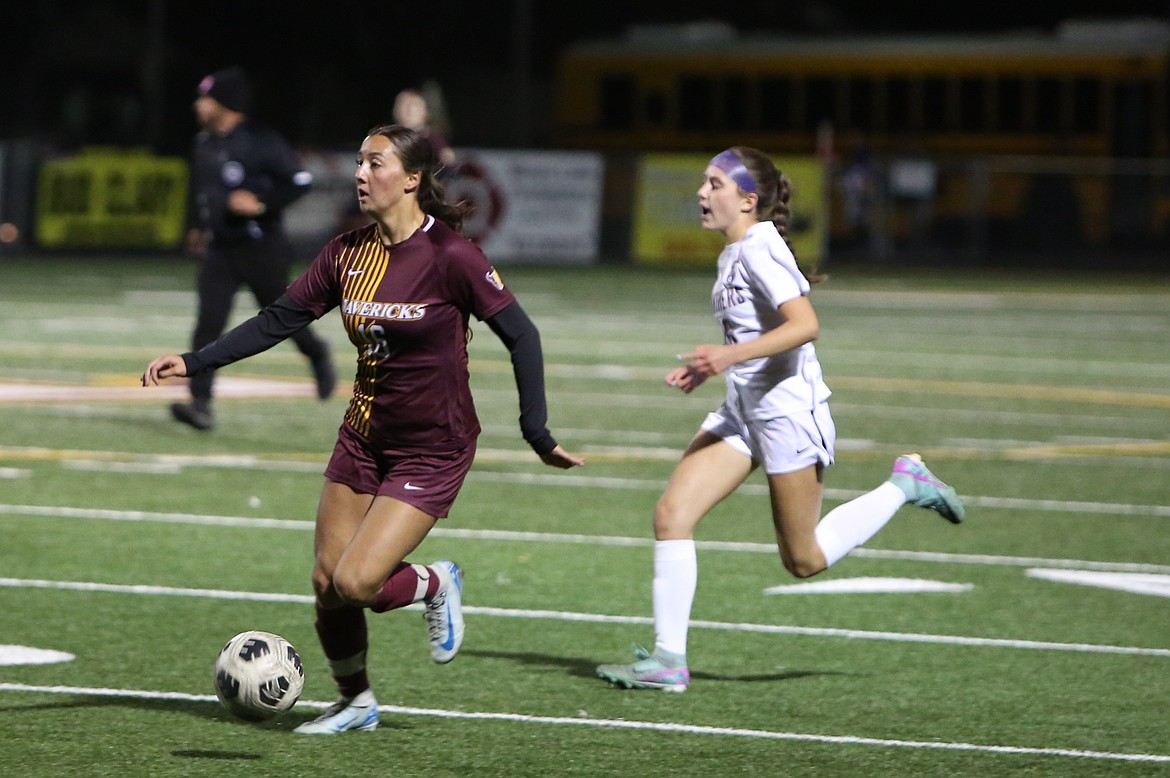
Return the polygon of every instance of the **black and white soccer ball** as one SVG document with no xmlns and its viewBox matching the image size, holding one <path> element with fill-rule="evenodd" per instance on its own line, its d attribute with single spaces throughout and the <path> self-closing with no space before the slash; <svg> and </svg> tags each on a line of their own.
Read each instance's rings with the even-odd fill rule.
<svg viewBox="0 0 1170 778">
<path fill-rule="evenodd" d="M 281 636 L 268 632 L 252 630 L 238 634 L 227 642 L 216 659 L 214 673 L 214 686 L 217 697 L 227 710 L 240 719 L 256 722 L 270 719 L 290 709 L 300 696 L 305 681 L 301 658 L 291 643 Z"/>
</svg>

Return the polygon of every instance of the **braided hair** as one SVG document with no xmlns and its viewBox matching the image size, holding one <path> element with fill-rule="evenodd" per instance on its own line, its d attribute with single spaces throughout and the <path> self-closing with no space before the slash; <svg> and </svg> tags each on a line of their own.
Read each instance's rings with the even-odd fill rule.
<svg viewBox="0 0 1170 778">
<path fill-rule="evenodd" d="M 776 230 L 796 257 L 795 250 L 789 236 L 791 213 L 789 206 L 792 190 L 792 184 L 789 178 L 776 168 L 771 159 L 758 149 L 746 146 L 734 146 L 729 149 L 743 164 L 756 184 L 757 203 L 756 214 L 759 220 L 770 220 L 776 225 Z M 798 267 L 811 285 L 827 279 L 827 275 L 817 274 L 815 266 L 807 269 L 797 263 Z"/>
</svg>

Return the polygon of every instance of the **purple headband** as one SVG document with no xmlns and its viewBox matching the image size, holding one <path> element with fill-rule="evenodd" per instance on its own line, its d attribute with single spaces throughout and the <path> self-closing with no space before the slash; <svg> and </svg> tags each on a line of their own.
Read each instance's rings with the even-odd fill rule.
<svg viewBox="0 0 1170 778">
<path fill-rule="evenodd" d="M 732 179 L 742 191 L 749 193 L 757 193 L 757 185 L 741 159 L 732 150 L 727 150 L 710 159 L 709 165 L 720 169 Z"/>
</svg>

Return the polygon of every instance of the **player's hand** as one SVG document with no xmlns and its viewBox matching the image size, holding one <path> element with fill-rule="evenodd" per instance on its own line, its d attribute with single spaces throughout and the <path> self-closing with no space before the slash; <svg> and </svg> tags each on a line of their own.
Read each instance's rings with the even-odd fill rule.
<svg viewBox="0 0 1170 778">
<path fill-rule="evenodd" d="M 726 345 L 698 345 L 691 352 L 680 355 L 680 357 L 691 371 L 705 378 L 719 374 L 731 366 L 736 362 L 730 347 Z"/>
<path fill-rule="evenodd" d="M 202 229 L 198 228 L 191 228 L 187 234 L 184 248 L 187 253 L 194 256 L 202 256 L 206 254 L 209 242 L 208 233 Z"/>
<path fill-rule="evenodd" d="M 566 469 L 585 464 L 584 458 L 573 455 L 564 450 L 559 444 L 554 449 L 544 454 L 540 455 L 541 460 L 546 464 L 557 468 Z"/>
<path fill-rule="evenodd" d="M 182 357 L 177 355 L 166 355 L 156 359 L 149 364 L 141 377 L 142 386 L 158 385 L 161 379 L 173 377 L 187 377 L 187 367 Z"/>
<path fill-rule="evenodd" d="M 691 366 L 682 366 L 675 369 L 668 373 L 664 379 L 666 384 L 679 389 L 683 392 L 688 394 L 692 392 L 706 380 L 706 376 L 702 375 L 691 369 Z"/>
<path fill-rule="evenodd" d="M 266 211 L 266 207 L 253 192 L 243 189 L 238 189 L 230 192 L 228 199 L 228 210 L 235 215 L 249 217 L 262 215 Z"/>
</svg>

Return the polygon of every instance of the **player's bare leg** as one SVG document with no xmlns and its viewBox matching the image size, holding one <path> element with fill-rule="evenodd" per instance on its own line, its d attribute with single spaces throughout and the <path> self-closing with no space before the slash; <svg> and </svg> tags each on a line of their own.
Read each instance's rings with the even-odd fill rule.
<svg viewBox="0 0 1170 778">
<path fill-rule="evenodd" d="M 653 594 L 655 621 L 655 649 L 651 652 L 639 646 L 634 646 L 635 660 L 632 664 L 604 664 L 596 669 L 598 677 L 622 688 L 683 692 L 689 687 L 690 676 L 686 656 L 687 629 L 697 580 L 697 561 L 693 537 L 696 526 L 706 513 L 739 486 L 754 469 L 751 460 L 710 433 L 700 431 L 685 452 L 656 508 L 654 525 L 656 541 L 655 545 Z"/>
</svg>

